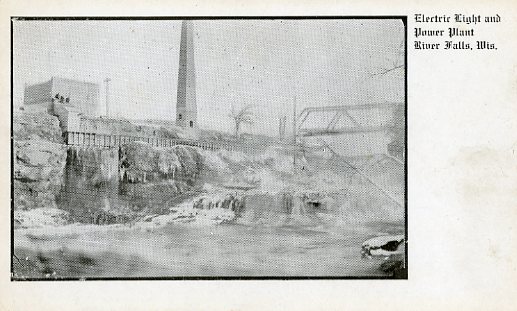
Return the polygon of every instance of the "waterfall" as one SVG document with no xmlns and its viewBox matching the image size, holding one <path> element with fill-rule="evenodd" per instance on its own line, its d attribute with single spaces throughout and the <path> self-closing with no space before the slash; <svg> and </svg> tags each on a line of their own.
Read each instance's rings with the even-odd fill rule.
<svg viewBox="0 0 517 311">
<path fill-rule="evenodd" d="M 65 181 L 60 193 L 59 208 L 68 211 L 75 220 L 89 222 L 91 217 L 97 212 L 106 211 L 118 208 L 116 199 L 119 185 L 118 172 L 118 149 L 106 149 L 91 147 L 86 148 L 74 146 L 68 146 L 67 158 L 64 175 Z"/>
<path fill-rule="evenodd" d="M 299 196 L 294 196 L 292 200 L 292 208 L 291 215 L 300 216 L 301 216 L 305 215 L 307 210 L 305 204 L 304 198 Z"/>
<path fill-rule="evenodd" d="M 106 196 L 104 199 L 104 210 L 109 211 L 111 209 L 111 205 L 109 200 Z"/>
<path fill-rule="evenodd" d="M 225 209 L 230 210 L 238 214 L 242 208 L 243 203 L 243 199 L 239 195 L 235 194 L 227 194 L 225 195 L 215 194 L 213 195 L 205 195 L 193 201 L 192 204 L 193 208 L 198 209 L 208 210 L 215 209 Z"/>
</svg>

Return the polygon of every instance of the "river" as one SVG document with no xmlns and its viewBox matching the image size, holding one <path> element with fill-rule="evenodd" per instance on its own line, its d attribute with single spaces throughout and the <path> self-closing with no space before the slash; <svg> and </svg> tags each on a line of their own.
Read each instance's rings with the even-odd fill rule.
<svg viewBox="0 0 517 311">
<path fill-rule="evenodd" d="M 385 234 L 400 233 L 403 229 L 403 224 L 392 222 L 379 222 L 347 224 L 328 221 L 321 222 L 322 217 L 318 217 L 316 222 L 296 219 L 288 219 L 280 224 L 234 223 L 215 225 L 171 224 L 160 227 L 128 227 L 120 225 L 96 226 L 71 225 L 59 228 L 15 229 L 15 278 L 61 278 L 172 277 L 290 277 L 329 277 L 384 276 L 383 272 L 378 269 L 382 259 L 360 258 L 361 243 L 371 237 Z"/>
</svg>

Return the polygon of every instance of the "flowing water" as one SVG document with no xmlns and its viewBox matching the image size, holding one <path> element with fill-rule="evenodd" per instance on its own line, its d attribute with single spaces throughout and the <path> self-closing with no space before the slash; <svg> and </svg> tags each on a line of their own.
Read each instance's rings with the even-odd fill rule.
<svg viewBox="0 0 517 311">
<path fill-rule="evenodd" d="M 318 276 L 382 276 L 383 272 L 379 270 L 380 260 L 361 258 L 361 243 L 374 236 L 403 232 L 403 222 L 396 220 L 385 221 L 382 212 L 377 218 L 350 209 L 341 203 L 335 208 L 326 203 L 324 207 L 305 204 L 299 197 L 282 195 L 264 195 L 258 194 L 245 197 L 245 207 L 237 219 L 219 224 L 173 223 L 162 226 L 128 227 L 120 225 L 102 226 L 70 226 L 61 228 L 21 229 L 15 231 L 15 267 L 16 277 L 69 277 L 73 278 L 92 277 L 189 277 Z"/>
</svg>

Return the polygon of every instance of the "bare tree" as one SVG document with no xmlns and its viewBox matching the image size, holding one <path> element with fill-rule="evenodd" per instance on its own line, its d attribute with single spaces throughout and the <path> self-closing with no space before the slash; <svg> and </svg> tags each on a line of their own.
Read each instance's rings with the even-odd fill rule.
<svg viewBox="0 0 517 311">
<path fill-rule="evenodd" d="M 399 46 L 398 52 L 396 56 L 392 61 L 389 67 L 385 68 L 383 68 L 377 72 L 373 73 L 370 73 L 371 76 L 382 75 L 386 74 L 392 71 L 399 69 L 405 69 L 404 50 L 404 42 L 403 40 Z"/>
<path fill-rule="evenodd" d="M 243 124 L 252 124 L 253 122 L 254 115 L 252 110 L 253 106 L 251 105 L 247 105 L 239 109 L 235 109 L 233 105 L 232 106 L 231 114 L 229 115 L 233 120 L 235 124 L 235 136 L 238 138 L 242 123 Z"/>
<path fill-rule="evenodd" d="M 403 64 L 393 64 L 393 66 L 389 68 L 385 68 L 380 71 L 376 73 L 372 73 L 371 75 L 373 76 L 386 74 L 394 70 L 401 68 L 405 68 L 405 65 Z"/>
</svg>

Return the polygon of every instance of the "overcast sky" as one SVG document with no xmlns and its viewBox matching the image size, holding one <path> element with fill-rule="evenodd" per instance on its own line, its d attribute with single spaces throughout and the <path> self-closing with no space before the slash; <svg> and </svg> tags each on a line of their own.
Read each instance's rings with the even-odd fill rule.
<svg viewBox="0 0 517 311">
<path fill-rule="evenodd" d="M 233 131 L 229 116 L 231 104 L 237 107 L 249 104 L 253 104 L 257 122 L 246 131 L 257 133 L 277 133 L 279 116 L 292 116 L 293 99 L 296 95 L 298 111 L 307 106 L 346 105 L 370 102 L 404 101 L 404 71 L 397 71 L 384 75 L 371 75 L 391 67 L 403 57 L 404 28 L 401 20 L 228 20 L 208 21 L 194 21 L 198 119 L 201 128 Z M 55 76 L 99 83 L 101 87 L 100 104 L 104 108 L 105 100 L 103 79 L 110 76 L 110 105 L 115 113 L 128 118 L 146 119 L 150 118 L 174 120 L 175 110 L 181 21 L 14 21 L 14 100 L 16 106 L 23 101 L 23 85 L 46 81 Z"/>
</svg>

